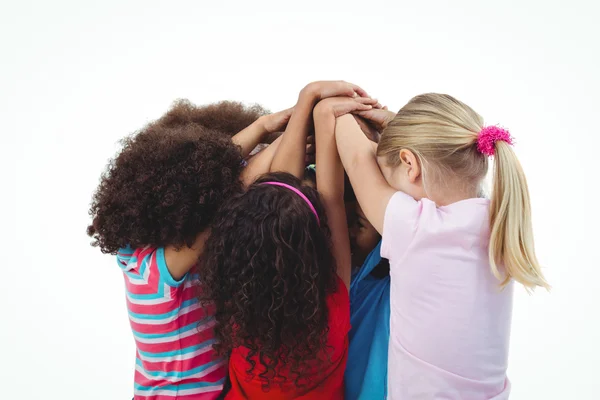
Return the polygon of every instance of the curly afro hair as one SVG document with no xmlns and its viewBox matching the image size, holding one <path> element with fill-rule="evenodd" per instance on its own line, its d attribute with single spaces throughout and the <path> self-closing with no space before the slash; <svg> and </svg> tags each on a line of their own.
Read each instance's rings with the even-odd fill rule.
<svg viewBox="0 0 600 400">
<path fill-rule="evenodd" d="M 195 124 L 190 124 L 170 128 L 159 124 L 151 124 L 139 132 L 123 140 L 123 150 L 110 162 L 93 197 L 90 212 L 93 222 L 86 231 L 94 239 L 92 245 L 100 247 L 102 252 L 114 254 L 121 248 L 128 246 L 135 248 L 147 246 L 160 247 L 170 245 L 180 248 L 185 245 L 191 246 L 198 234 L 209 226 L 220 204 L 237 192 L 242 191 L 239 176 L 243 167 L 240 150 L 229 138 L 220 133 Z"/>
<path fill-rule="evenodd" d="M 202 106 L 197 106 L 186 99 L 181 99 L 174 102 L 171 108 L 165 115 L 154 123 L 168 127 L 173 127 L 184 126 L 191 123 L 197 124 L 207 128 L 215 130 L 229 136 L 233 136 L 253 123 L 260 117 L 270 113 L 260 105 L 246 106 L 240 102 L 230 101 L 224 101 Z"/>
<path fill-rule="evenodd" d="M 215 350 L 222 355 L 228 355 L 234 348 L 241 347 L 247 350 L 248 376 L 260 378 L 265 390 L 272 384 L 294 383 L 302 387 L 308 378 L 302 371 L 326 368 L 331 361 L 327 344 L 328 322 L 327 295 L 336 291 L 336 274 L 326 217 L 317 191 L 301 184 L 300 180 L 288 174 L 278 173 L 264 176 L 249 187 L 246 193 L 234 196 L 225 202 L 215 219 L 198 266 L 203 279 L 198 284 L 200 300 L 205 304 L 210 303 L 216 305 Z M 297 188 L 309 198 L 320 216 L 320 225 L 304 200 L 292 191 L 278 186 L 261 184 L 267 181 L 284 182 Z M 281 373 L 284 366 L 289 372 Z"/>
</svg>

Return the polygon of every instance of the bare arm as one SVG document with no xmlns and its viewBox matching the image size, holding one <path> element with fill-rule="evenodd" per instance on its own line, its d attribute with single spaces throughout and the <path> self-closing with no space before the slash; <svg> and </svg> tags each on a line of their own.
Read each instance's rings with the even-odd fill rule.
<svg viewBox="0 0 600 400">
<path fill-rule="evenodd" d="M 271 164 L 270 171 L 276 171 L 287 172 L 301 179 L 304 174 L 307 136 L 312 123 L 312 111 L 316 100 L 313 92 L 307 89 L 308 87 L 302 90 L 289 122 L 278 147 Z"/>
<path fill-rule="evenodd" d="M 336 122 L 333 110 L 327 106 L 327 100 L 318 104 L 314 111 L 316 143 L 316 165 L 317 185 L 325 210 L 328 219 L 332 237 L 333 253 L 337 266 L 337 273 L 348 289 L 350 287 L 351 269 L 351 254 L 347 222 L 344 201 L 344 169 L 337 151 L 334 134 Z"/>
<path fill-rule="evenodd" d="M 321 81 L 308 84 L 300 93 L 299 98 L 289 122 L 282 141 L 271 166 L 271 171 L 278 171 L 287 172 L 301 179 L 304 174 L 306 151 L 306 143 L 309 130 L 312 125 L 312 116 L 313 108 L 318 101 L 327 98 L 339 96 L 347 96 L 351 98 L 357 96 L 367 97 L 366 92 L 358 86 L 344 81 Z M 363 111 L 368 109 L 363 107 L 362 109 L 358 109 L 355 111 Z M 378 103 L 374 99 L 373 104 Z"/>
<path fill-rule="evenodd" d="M 241 178 L 243 183 L 246 187 L 250 185 L 260 176 L 270 171 L 271 165 L 283 138 L 283 136 L 282 135 L 266 148 L 250 159 L 247 166 L 244 169 L 241 174 Z"/>
<path fill-rule="evenodd" d="M 337 119 L 335 131 L 337 146 L 341 160 L 349 178 L 359 203 L 369 221 L 381 235 L 383 231 L 383 224 L 386 208 L 395 191 L 385 180 L 377 163 L 375 149 L 371 142 L 366 138 L 356 121 L 351 115 L 345 115 Z"/>
<path fill-rule="evenodd" d="M 204 244 L 209 234 L 208 229 L 198 235 L 194 244 L 190 247 L 185 246 L 179 250 L 172 246 L 167 246 L 165 249 L 165 260 L 167 268 L 172 278 L 177 281 L 183 278 L 188 271 L 197 264 L 200 255 L 204 247 Z"/>
<path fill-rule="evenodd" d="M 268 136 L 271 134 L 284 129 L 289 120 L 292 113 L 292 108 L 275 113 L 263 116 L 256 120 L 255 122 L 232 137 L 232 141 L 236 144 L 241 147 L 242 153 L 242 157 L 246 158 L 256 146 Z"/>
<path fill-rule="evenodd" d="M 261 117 L 250 125 L 232 137 L 233 143 L 241 147 L 242 157 L 246 158 L 255 147 L 259 144 L 263 137 L 264 137 L 269 133 L 266 129 L 263 117 Z"/>
<path fill-rule="evenodd" d="M 266 148 L 250 159 L 247 166 L 244 169 L 241 174 L 241 179 L 245 187 L 250 185 L 260 176 L 269 172 L 274 158 L 284 137 L 280 136 L 269 145 Z M 314 135 L 310 137 L 308 137 L 307 144 L 305 145 L 307 156 L 314 156 L 314 142 L 310 139 L 314 139 Z"/>
</svg>

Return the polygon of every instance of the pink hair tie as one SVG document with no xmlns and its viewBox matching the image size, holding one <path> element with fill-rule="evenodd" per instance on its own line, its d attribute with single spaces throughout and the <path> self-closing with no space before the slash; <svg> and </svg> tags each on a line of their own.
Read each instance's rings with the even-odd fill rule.
<svg viewBox="0 0 600 400">
<path fill-rule="evenodd" d="M 485 155 L 490 156 L 494 156 L 495 152 L 495 143 L 498 141 L 503 141 L 511 145 L 513 144 L 513 139 L 508 130 L 506 130 L 497 126 L 488 126 L 483 128 L 482 128 L 478 135 L 477 143 L 477 147 L 480 152 Z"/>
<path fill-rule="evenodd" d="M 280 182 L 273 181 L 269 181 L 267 182 L 263 182 L 260 184 L 278 186 L 286 188 L 294 192 L 302 198 L 307 204 L 315 216 L 317 220 L 317 222 L 320 226 L 320 220 L 317 212 L 315 208 L 308 198 L 299 190 L 296 188 L 290 185 Z"/>
</svg>

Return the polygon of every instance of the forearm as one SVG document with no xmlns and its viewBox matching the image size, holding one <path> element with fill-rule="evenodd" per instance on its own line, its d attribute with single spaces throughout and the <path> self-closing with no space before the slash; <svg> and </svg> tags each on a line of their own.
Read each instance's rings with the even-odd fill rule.
<svg viewBox="0 0 600 400">
<path fill-rule="evenodd" d="M 312 123 L 312 112 L 315 102 L 314 97 L 309 93 L 303 91 L 300 95 L 284 134 L 276 154 L 271 165 L 271 172 L 287 172 L 301 179 L 304 175 L 306 148 L 306 142 L 309 130 Z"/>
<path fill-rule="evenodd" d="M 366 137 L 360 128 L 353 116 L 349 115 L 345 115 L 336 119 L 335 136 L 337 147 L 342 164 L 348 174 L 354 169 L 360 167 L 360 163 L 358 161 L 365 158 L 369 159 L 373 159 L 376 165 L 375 156 L 375 151 L 376 147 L 373 146 L 373 142 Z"/>
<path fill-rule="evenodd" d="M 281 143 L 283 136 L 281 136 L 265 149 L 250 159 L 247 166 L 244 169 L 241 174 L 241 179 L 245 187 L 250 185 L 260 176 L 270 171 L 271 165 Z"/>
<path fill-rule="evenodd" d="M 383 228 L 383 221 L 388 201 L 395 192 L 386 181 L 378 165 L 376 155 L 376 147 L 365 137 L 357 123 L 351 115 L 345 115 L 336 120 L 335 134 L 337 147 L 342 162 L 358 200 L 367 218 L 381 235 Z"/>
<path fill-rule="evenodd" d="M 243 158 L 247 158 L 250 153 L 261 141 L 269 132 L 265 129 L 264 118 L 265 117 L 261 117 L 249 126 L 232 137 L 232 141 L 237 145 L 241 147 L 242 154 Z"/>
<path fill-rule="evenodd" d="M 332 111 L 318 107 L 314 111 L 316 144 L 316 163 L 317 187 L 321 196 L 331 231 L 333 250 L 338 275 L 349 289 L 351 274 L 351 255 L 347 222 L 344 201 L 344 169 L 336 148 L 335 135 L 335 127 L 336 121 Z"/>
</svg>

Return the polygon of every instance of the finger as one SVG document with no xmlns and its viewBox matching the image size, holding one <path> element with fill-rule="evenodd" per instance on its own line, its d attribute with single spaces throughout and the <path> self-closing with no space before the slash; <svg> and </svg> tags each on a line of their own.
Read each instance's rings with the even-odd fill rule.
<svg viewBox="0 0 600 400">
<path fill-rule="evenodd" d="M 360 102 L 356 102 L 354 106 L 353 111 L 365 111 L 372 110 L 373 108 L 373 104 Z"/>
<path fill-rule="evenodd" d="M 357 101 L 347 105 L 348 106 L 341 109 L 345 109 L 347 113 L 351 112 L 353 113 L 371 110 L 373 106 L 370 104 L 365 104 Z"/>
<path fill-rule="evenodd" d="M 367 97 L 357 97 L 353 99 L 358 102 L 363 104 L 367 104 L 375 106 L 377 103 L 378 105 L 378 100 L 376 99 L 371 98 Z"/>
<path fill-rule="evenodd" d="M 362 97 L 357 97 L 354 99 L 360 99 L 360 101 L 364 103 L 373 105 L 373 108 L 382 109 L 383 107 L 381 103 L 379 102 L 377 98 L 371 97 L 370 96 L 364 97 L 360 96 Z M 366 99 L 368 100 L 363 100 Z"/>
<path fill-rule="evenodd" d="M 371 109 L 372 107 L 371 105 L 363 104 L 359 102 L 354 101 L 350 101 L 339 105 L 333 109 L 336 118 L 346 114 L 353 113 L 357 111 L 365 111 Z"/>
<path fill-rule="evenodd" d="M 389 107 L 385 106 L 381 109 L 386 110 L 388 110 L 388 108 Z"/>
<path fill-rule="evenodd" d="M 335 96 L 340 96 L 357 97 L 358 95 L 356 90 L 354 89 L 358 86 L 355 85 L 342 80 L 336 82 L 338 86 L 337 93 Z"/>
<path fill-rule="evenodd" d="M 357 114 L 358 112 L 362 112 L 371 110 L 372 109 L 372 105 L 357 103 L 350 109 L 349 110 L 348 108 L 346 113 L 350 113 Z"/>
<path fill-rule="evenodd" d="M 314 154 L 316 150 L 316 148 L 314 144 L 307 144 L 306 147 L 306 154 Z"/>
<path fill-rule="evenodd" d="M 367 120 L 373 120 L 375 116 L 374 113 L 374 109 L 369 109 L 371 110 L 357 110 L 353 112 L 354 114 L 359 116 Z"/>
<path fill-rule="evenodd" d="M 313 135 L 309 136 L 308 135 L 306 143 L 309 144 L 314 144 L 315 142 L 315 136 Z"/>
<path fill-rule="evenodd" d="M 354 92 L 358 94 L 358 96 L 363 97 L 369 97 L 368 93 L 363 89 L 357 85 L 351 84 L 350 82 L 350 84 L 352 87 Z"/>
</svg>

